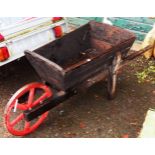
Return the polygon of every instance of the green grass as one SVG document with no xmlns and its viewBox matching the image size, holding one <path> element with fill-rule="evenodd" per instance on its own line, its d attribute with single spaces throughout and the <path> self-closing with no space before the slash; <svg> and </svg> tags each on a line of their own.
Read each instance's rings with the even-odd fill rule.
<svg viewBox="0 0 155 155">
<path fill-rule="evenodd" d="M 155 61 L 149 61 L 147 66 L 146 67 L 145 66 L 143 70 L 136 72 L 136 77 L 137 75 L 138 81 L 139 83 L 146 82 L 147 81 L 153 83 L 151 84 L 155 84 Z"/>
</svg>

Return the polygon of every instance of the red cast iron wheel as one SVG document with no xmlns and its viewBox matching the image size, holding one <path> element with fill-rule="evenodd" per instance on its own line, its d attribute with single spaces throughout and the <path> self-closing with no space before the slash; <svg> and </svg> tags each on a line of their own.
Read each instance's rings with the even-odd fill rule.
<svg viewBox="0 0 155 155">
<path fill-rule="evenodd" d="M 30 83 L 32 84 L 28 84 L 21 88 L 12 96 L 7 105 L 5 110 L 5 114 L 4 119 L 5 117 L 5 123 L 6 127 L 11 134 L 18 136 L 23 136 L 29 134 L 38 128 L 40 124 L 44 121 L 48 114 L 48 112 L 46 112 L 37 118 L 36 118 L 34 123 L 32 119 L 32 121 L 28 122 L 24 119 L 24 116 L 23 111 L 30 109 L 40 104 L 46 99 L 52 96 L 53 95 L 49 87 L 41 83 Z M 22 128 L 20 124 L 20 129 L 17 128 L 21 122 L 22 124 Z M 39 91 L 40 92 L 39 96 L 38 96 L 37 92 Z M 15 113 L 15 117 L 14 115 Z"/>
</svg>

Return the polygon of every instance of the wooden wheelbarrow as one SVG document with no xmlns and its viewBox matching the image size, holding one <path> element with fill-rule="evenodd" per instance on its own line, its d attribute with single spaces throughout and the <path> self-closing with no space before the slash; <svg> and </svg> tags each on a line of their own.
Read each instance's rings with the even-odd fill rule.
<svg viewBox="0 0 155 155">
<path fill-rule="evenodd" d="M 147 47 L 139 51 L 132 51 L 132 55 L 128 55 L 130 49 L 134 42 L 136 38 L 134 34 L 126 30 L 113 26 L 101 23 L 94 22 L 92 21 L 87 24 L 52 42 L 36 50 L 32 51 L 26 51 L 25 53 L 26 57 L 34 68 L 42 80 L 42 83 L 38 82 L 31 83 L 26 85 L 18 90 L 11 98 L 8 103 L 5 109 L 5 123 L 6 127 L 11 134 L 19 136 L 23 136 L 29 134 L 38 128 L 40 124 L 44 121 L 48 114 L 48 111 L 61 103 L 77 93 L 81 87 L 86 89 L 95 83 L 107 78 L 108 82 L 108 93 L 110 99 L 114 98 L 116 90 L 116 83 L 117 79 L 118 71 L 124 64 L 131 60 L 140 55 L 151 47 Z"/>
</svg>

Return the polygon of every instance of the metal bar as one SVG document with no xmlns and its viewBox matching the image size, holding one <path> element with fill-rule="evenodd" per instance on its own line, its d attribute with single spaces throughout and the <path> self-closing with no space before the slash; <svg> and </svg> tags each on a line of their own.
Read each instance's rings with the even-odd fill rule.
<svg viewBox="0 0 155 155">
<path fill-rule="evenodd" d="M 24 111 L 24 118 L 27 120 L 25 121 L 30 121 L 43 114 L 44 113 L 57 106 L 64 101 L 68 99 L 77 93 L 76 92 L 75 90 L 71 90 L 67 92 L 61 91 L 55 93 L 54 97 L 51 98 L 43 102 L 43 103 L 36 107 L 30 110 L 28 110 Z"/>
</svg>

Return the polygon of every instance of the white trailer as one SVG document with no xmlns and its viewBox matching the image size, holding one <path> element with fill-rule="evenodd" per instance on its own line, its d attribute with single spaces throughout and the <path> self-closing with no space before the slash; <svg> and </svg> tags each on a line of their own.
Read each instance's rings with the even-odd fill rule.
<svg viewBox="0 0 155 155">
<path fill-rule="evenodd" d="M 12 17 L 2 18 L 1 16 L 0 21 L 0 67 L 5 65 L 11 62 L 24 56 L 24 51 L 27 50 L 31 51 L 36 49 L 52 41 L 68 32 L 68 28 L 67 23 L 65 19 L 60 17 L 31 17 L 27 18 L 25 17 L 21 17 L 15 18 L 17 17 Z"/>
</svg>

